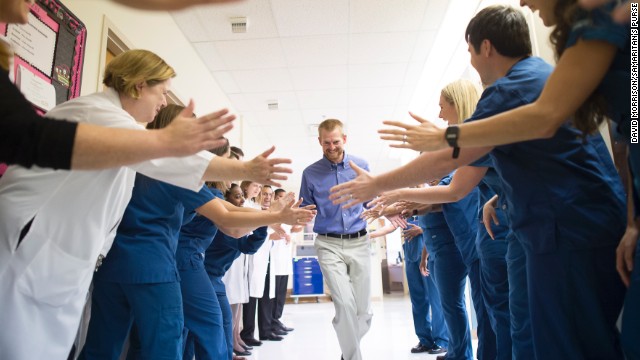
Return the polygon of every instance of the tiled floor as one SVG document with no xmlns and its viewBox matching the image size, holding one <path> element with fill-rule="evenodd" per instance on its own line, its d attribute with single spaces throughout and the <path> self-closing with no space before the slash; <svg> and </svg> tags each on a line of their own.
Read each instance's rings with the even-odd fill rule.
<svg viewBox="0 0 640 360">
<path fill-rule="evenodd" d="M 329 302 L 314 303 L 304 302 L 297 304 L 286 304 L 284 310 L 283 323 L 296 329 L 286 336 L 284 340 L 279 342 L 266 341 L 262 346 L 254 348 L 253 353 L 248 359 L 257 360 L 338 360 L 341 354 L 335 333 L 331 323 L 334 313 L 333 304 Z M 404 296 L 400 293 L 395 293 L 391 295 L 385 295 L 383 300 L 373 301 L 373 309 L 374 315 L 370 331 L 364 338 L 361 345 L 364 360 L 411 360 L 416 359 L 435 360 L 436 355 L 420 354 L 410 354 L 410 348 L 416 345 L 418 341 L 414 332 L 411 314 L 411 304 L 408 296 Z"/>
</svg>

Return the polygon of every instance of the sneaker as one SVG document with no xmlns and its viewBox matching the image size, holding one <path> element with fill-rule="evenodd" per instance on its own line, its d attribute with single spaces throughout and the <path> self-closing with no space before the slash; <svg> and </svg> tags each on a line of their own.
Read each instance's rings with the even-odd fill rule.
<svg viewBox="0 0 640 360">
<path fill-rule="evenodd" d="M 428 353 L 431 354 L 439 354 L 447 352 L 447 349 L 440 347 L 442 346 L 435 345 L 430 349 L 429 348 Z"/>
<path fill-rule="evenodd" d="M 421 353 L 430 351 L 433 348 L 424 345 L 420 343 L 418 343 L 415 347 L 411 348 L 411 353 Z"/>
</svg>

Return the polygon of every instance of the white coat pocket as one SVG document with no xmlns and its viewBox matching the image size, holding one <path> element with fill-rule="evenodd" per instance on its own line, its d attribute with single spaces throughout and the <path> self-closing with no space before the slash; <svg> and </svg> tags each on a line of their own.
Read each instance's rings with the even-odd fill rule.
<svg viewBox="0 0 640 360">
<path fill-rule="evenodd" d="M 24 272 L 17 281 L 17 288 L 19 292 L 34 299 L 35 301 L 48 304 L 52 306 L 60 306 L 69 303 L 73 297 L 88 289 L 82 289 L 86 283 L 85 279 L 92 274 L 95 262 L 77 258 L 65 252 L 49 240 L 40 249 Z"/>
</svg>

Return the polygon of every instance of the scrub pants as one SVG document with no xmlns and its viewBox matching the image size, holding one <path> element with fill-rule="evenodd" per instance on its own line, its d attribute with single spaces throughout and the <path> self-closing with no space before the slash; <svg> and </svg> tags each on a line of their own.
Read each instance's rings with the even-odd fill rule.
<svg viewBox="0 0 640 360">
<path fill-rule="evenodd" d="M 440 296 L 444 316 L 449 332 L 449 344 L 446 356 L 447 360 L 473 360 L 473 353 L 468 318 L 465 303 L 464 291 L 468 272 L 460 252 L 454 242 L 452 234 L 448 228 L 429 228 L 431 239 L 427 240 L 433 242 L 433 260 L 435 280 Z"/>
<path fill-rule="evenodd" d="M 625 304 L 622 321 L 622 333 L 621 338 L 624 351 L 628 359 L 640 359 L 640 240 L 637 244 L 634 262 L 634 269 L 631 275 L 631 282 L 626 294 Z"/>
<path fill-rule="evenodd" d="M 492 329 L 496 339 L 497 360 L 512 360 L 512 346 L 510 326 L 509 299 L 509 283 L 506 259 L 507 243 L 505 238 L 508 232 L 508 228 L 502 226 L 493 228 L 495 240 L 490 238 L 483 224 L 479 224 L 477 240 L 481 271 L 480 276 L 482 293 Z M 506 223 L 501 220 L 501 224 Z"/>
<path fill-rule="evenodd" d="M 192 359 L 194 354 L 198 360 L 218 360 L 227 358 L 226 341 L 223 326 L 223 317 L 221 307 L 210 280 L 204 268 L 196 269 L 180 270 L 184 315 L 184 326 L 188 331 L 189 337 L 193 337 L 193 347 L 185 346 L 184 359 Z"/>
<path fill-rule="evenodd" d="M 173 360 L 182 358 L 182 337 L 183 321 L 182 300 L 179 282 L 148 284 L 125 284 L 95 280 L 92 296 L 91 318 L 85 345 L 78 359 L 119 359 L 125 341 L 134 320 L 139 330 L 140 350 L 140 359 L 162 359 Z"/>
<path fill-rule="evenodd" d="M 429 282 L 433 283 L 431 276 L 425 277 L 420 273 L 419 262 L 405 261 L 405 268 L 412 307 L 413 320 L 414 324 L 415 332 L 418 337 L 421 344 L 431 349 L 435 345 L 446 348 L 448 344 L 448 339 L 447 330 L 442 313 L 441 306 L 439 300 L 433 301 L 440 296 L 437 292 L 431 292 Z M 420 241 L 418 238 L 411 241 Z M 435 321 L 439 318 L 437 326 Z M 434 305 L 436 301 L 438 306 Z"/>
<path fill-rule="evenodd" d="M 551 253 L 537 254 L 527 251 L 527 268 L 533 339 L 535 354 L 538 359 L 623 359 L 616 323 L 624 298 L 625 288 L 616 271 L 615 264 L 616 245 L 608 245 L 599 248 L 578 250 L 559 249 Z"/>
<path fill-rule="evenodd" d="M 334 238 L 318 235 L 314 244 L 323 276 L 330 290 L 335 310 L 335 315 L 333 323 L 344 360 L 362 360 L 360 348 L 360 342 L 362 338 L 369 330 L 372 318 L 371 307 L 371 265 L 369 245 L 369 241 L 367 236 L 349 239 Z"/>
<path fill-rule="evenodd" d="M 427 263 L 427 267 L 430 273 L 430 275 L 424 279 L 427 285 L 427 291 L 430 296 L 431 311 L 432 319 L 432 333 L 436 344 L 444 348 L 448 348 L 449 340 L 449 331 L 445 321 L 439 292 L 435 280 L 435 270 L 434 259 L 431 255 Z"/>
<path fill-rule="evenodd" d="M 509 309 L 511 317 L 511 333 L 513 358 L 519 360 L 535 360 L 531 327 L 531 321 L 529 305 L 526 263 L 527 263 L 525 252 L 523 246 L 512 231 L 507 236 L 507 262 L 509 286 Z"/>
</svg>

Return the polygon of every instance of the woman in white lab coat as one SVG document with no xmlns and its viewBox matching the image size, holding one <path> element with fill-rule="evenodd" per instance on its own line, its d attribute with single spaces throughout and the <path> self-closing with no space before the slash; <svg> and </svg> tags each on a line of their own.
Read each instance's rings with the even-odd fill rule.
<svg viewBox="0 0 640 360">
<path fill-rule="evenodd" d="M 38 168 L 27 169 L 11 165 L 0 181 L 0 309 L 0 322 L 7 331 L 0 332 L 0 358 L 16 360 L 27 359 L 66 359 L 74 339 L 97 258 L 107 239 L 112 238 L 130 197 L 136 171 L 181 187 L 198 190 L 204 180 L 223 180 L 241 177 L 254 177 L 268 183 L 269 173 L 288 171 L 276 165 L 283 160 L 267 160 L 268 151 L 260 157 L 246 163 L 215 157 L 209 153 L 199 153 L 189 157 L 154 160 L 126 167 L 95 171 L 57 171 Z M 166 94 L 175 71 L 157 55 L 145 50 L 132 50 L 119 55 L 107 67 L 104 78 L 105 91 L 69 101 L 57 106 L 47 116 L 111 127 L 141 129 L 137 122 L 151 122 L 159 110 L 166 105 Z M 220 134 L 229 131 L 232 118 L 224 110 L 207 116 L 220 117 Z M 193 105 L 186 109 L 192 113 Z"/>
</svg>

